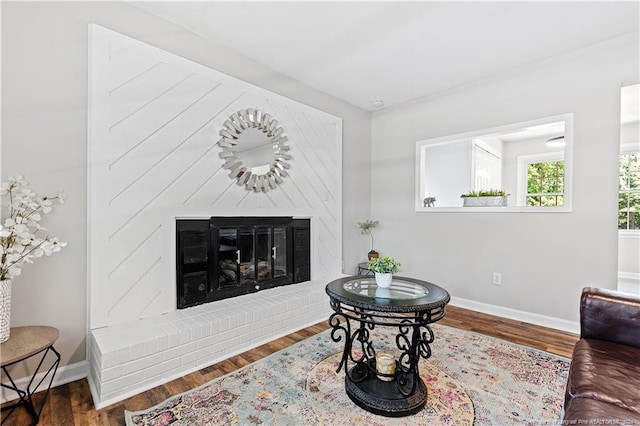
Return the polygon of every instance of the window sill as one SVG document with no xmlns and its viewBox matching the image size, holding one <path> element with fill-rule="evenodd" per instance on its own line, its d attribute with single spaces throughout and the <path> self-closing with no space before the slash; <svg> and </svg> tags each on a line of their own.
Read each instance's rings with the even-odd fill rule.
<svg viewBox="0 0 640 426">
<path fill-rule="evenodd" d="M 640 239 L 640 230 L 620 230 L 618 231 L 620 239 L 621 238 Z"/>
<path fill-rule="evenodd" d="M 572 211 L 570 206 L 549 207 L 538 207 L 516 206 L 492 207 L 428 207 L 416 206 L 415 211 L 419 213 L 489 213 L 569 213 Z"/>
</svg>

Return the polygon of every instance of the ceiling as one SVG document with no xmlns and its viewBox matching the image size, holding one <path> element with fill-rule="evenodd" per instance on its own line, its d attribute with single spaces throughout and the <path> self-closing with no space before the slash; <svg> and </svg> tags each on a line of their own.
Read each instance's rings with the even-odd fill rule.
<svg viewBox="0 0 640 426">
<path fill-rule="evenodd" d="M 338 1 L 230 2 L 206 1 L 143 2 L 131 4 L 224 46 L 311 87 L 366 110 L 381 109 L 372 105 L 372 101 L 381 100 L 389 107 L 510 72 L 516 69 L 615 37 L 635 32 L 639 29 L 639 3 L 635 1 L 622 2 L 558 1 L 489 2 L 429 1 L 425 2 L 367 1 L 342 2 Z"/>
</svg>

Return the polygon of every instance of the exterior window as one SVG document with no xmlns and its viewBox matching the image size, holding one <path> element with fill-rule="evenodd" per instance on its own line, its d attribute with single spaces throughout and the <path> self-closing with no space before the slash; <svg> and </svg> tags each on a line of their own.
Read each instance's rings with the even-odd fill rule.
<svg viewBox="0 0 640 426">
<path fill-rule="evenodd" d="M 640 153 L 629 153 L 621 154 L 619 158 L 619 203 L 618 226 L 619 230 L 640 230 Z"/>
<path fill-rule="evenodd" d="M 551 206 L 562 206 L 564 203 L 564 161 L 549 161 L 543 162 L 528 163 L 527 167 L 527 179 L 526 206 L 540 206 L 544 207 Z"/>
</svg>

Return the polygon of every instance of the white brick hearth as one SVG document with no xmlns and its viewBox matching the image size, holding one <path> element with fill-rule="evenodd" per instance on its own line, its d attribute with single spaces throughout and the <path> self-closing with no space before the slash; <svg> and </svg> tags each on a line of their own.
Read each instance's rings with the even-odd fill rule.
<svg viewBox="0 0 640 426">
<path fill-rule="evenodd" d="M 330 314 L 329 299 L 325 292 L 326 280 L 317 280 L 281 287 L 172 312 L 164 315 L 92 330 L 90 338 L 91 353 L 90 366 L 90 384 L 95 405 L 98 409 L 197 370 L 304 327 L 327 319 Z"/>
</svg>

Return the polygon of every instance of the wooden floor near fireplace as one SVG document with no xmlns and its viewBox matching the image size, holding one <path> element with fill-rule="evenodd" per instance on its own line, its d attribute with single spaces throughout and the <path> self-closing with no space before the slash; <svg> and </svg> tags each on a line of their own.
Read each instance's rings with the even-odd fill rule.
<svg viewBox="0 0 640 426">
<path fill-rule="evenodd" d="M 181 393 L 246 365 L 313 335 L 326 330 L 328 326 L 327 322 L 322 322 L 203 369 L 100 410 L 95 410 L 86 378 L 52 389 L 41 414 L 40 425 L 54 425 L 109 426 L 124 425 L 124 410 L 141 410 L 159 403 L 173 395 Z M 515 343 L 550 352 L 567 358 L 571 356 L 573 346 L 578 339 L 577 335 L 485 314 L 448 305 L 446 316 L 439 323 L 496 337 Z M 12 415 L 4 425 L 13 426 L 30 424 L 30 420 L 25 410 L 20 409 Z M 35 394 L 36 404 L 38 404 L 43 393 Z"/>
</svg>

